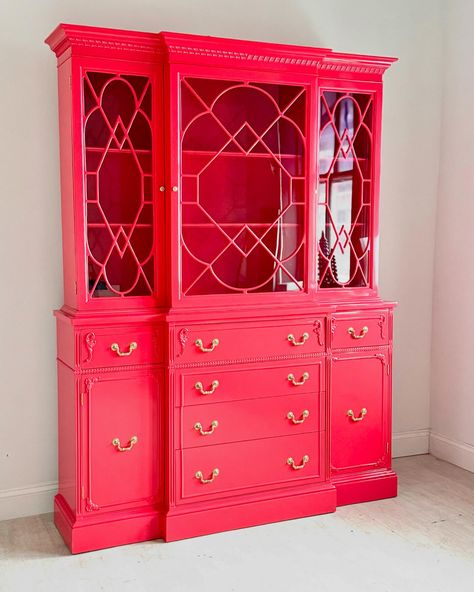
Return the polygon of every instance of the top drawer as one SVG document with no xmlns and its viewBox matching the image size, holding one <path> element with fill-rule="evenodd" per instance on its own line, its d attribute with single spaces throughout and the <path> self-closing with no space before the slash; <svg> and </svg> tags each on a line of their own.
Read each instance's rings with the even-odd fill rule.
<svg viewBox="0 0 474 592">
<path fill-rule="evenodd" d="M 347 313 L 335 314 L 331 320 L 331 340 L 332 348 L 350 348 L 366 346 L 377 346 L 387 344 L 389 341 L 390 330 L 389 321 L 389 315 L 387 310 L 378 310 L 361 313 Z"/>
<path fill-rule="evenodd" d="M 150 326 L 146 327 L 140 326 L 114 327 L 102 328 L 95 330 L 82 330 L 79 335 L 79 346 L 76 351 L 78 356 L 77 365 L 85 368 L 90 367 L 136 365 L 161 362 L 163 358 L 163 329 L 159 326 Z"/>
<path fill-rule="evenodd" d="M 231 359 L 238 360 L 253 358 L 288 355 L 317 353 L 325 350 L 325 318 L 315 318 L 292 321 L 284 321 L 274 324 L 265 324 L 249 326 L 235 325 L 202 325 L 189 328 L 176 326 L 175 330 L 174 347 L 174 358 L 178 363 L 191 362 L 206 362 Z"/>
</svg>

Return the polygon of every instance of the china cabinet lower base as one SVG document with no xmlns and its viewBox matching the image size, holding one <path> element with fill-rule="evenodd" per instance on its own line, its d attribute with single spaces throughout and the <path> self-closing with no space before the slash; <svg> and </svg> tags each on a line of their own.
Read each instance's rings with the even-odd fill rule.
<svg viewBox="0 0 474 592">
<path fill-rule="evenodd" d="M 82 519 L 75 519 L 67 503 L 59 493 L 55 498 L 54 509 L 54 522 L 70 551 L 74 554 L 160 538 L 162 534 L 162 514 L 156 511 L 144 510 L 138 511 L 118 512 L 113 516 L 100 516 Z"/>
<path fill-rule="evenodd" d="M 362 473 L 345 475 L 331 478 L 331 482 L 335 485 L 337 492 L 337 506 L 347 505 L 394 497 L 397 496 L 398 481 L 396 473 L 389 468 L 384 470 L 373 471 Z"/>
<path fill-rule="evenodd" d="M 168 513 L 164 520 L 164 537 L 167 542 L 225 531 L 322 514 L 334 512 L 336 508 L 336 491 L 333 485 L 326 484 L 313 491 L 288 495 L 288 494 L 265 499 L 222 507 L 211 507 L 205 510 L 191 511 L 186 508 L 178 508 Z"/>
</svg>

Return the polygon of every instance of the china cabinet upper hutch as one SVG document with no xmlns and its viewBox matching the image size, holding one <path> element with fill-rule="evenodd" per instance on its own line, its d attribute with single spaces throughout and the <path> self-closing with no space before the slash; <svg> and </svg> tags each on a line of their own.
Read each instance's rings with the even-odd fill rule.
<svg viewBox="0 0 474 592">
<path fill-rule="evenodd" d="M 64 282 L 64 305 L 57 313 L 59 405 L 59 491 L 55 501 L 55 522 L 73 553 L 154 538 L 172 540 L 253 525 L 335 511 L 335 506 L 396 495 L 397 479 L 391 468 L 391 376 L 393 304 L 378 297 L 377 274 L 382 75 L 395 59 L 333 52 L 332 50 L 170 33 L 143 33 L 60 24 L 46 40 L 58 58 Z"/>
</svg>

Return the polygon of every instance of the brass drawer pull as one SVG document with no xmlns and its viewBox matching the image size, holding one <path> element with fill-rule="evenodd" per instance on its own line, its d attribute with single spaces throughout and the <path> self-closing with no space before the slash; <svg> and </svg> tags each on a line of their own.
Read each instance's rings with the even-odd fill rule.
<svg viewBox="0 0 474 592">
<path fill-rule="evenodd" d="M 210 347 L 205 347 L 202 340 L 200 339 L 196 339 L 195 341 L 195 345 L 200 351 L 205 352 L 212 352 L 219 344 L 219 340 L 218 338 L 214 338 L 211 343 Z"/>
<path fill-rule="evenodd" d="M 355 415 L 352 409 L 347 410 L 347 416 L 351 418 L 354 422 L 358 422 L 362 421 L 367 413 L 367 409 L 366 408 L 362 408 L 358 417 L 355 417 Z"/>
<path fill-rule="evenodd" d="M 309 455 L 304 455 L 302 459 L 302 463 L 300 465 L 296 465 L 294 459 L 290 456 L 287 460 L 287 464 L 293 468 L 294 470 L 298 470 L 303 469 L 310 459 Z"/>
<path fill-rule="evenodd" d="M 219 425 L 217 420 L 213 420 L 210 425 L 210 429 L 206 431 L 204 430 L 203 429 L 202 424 L 199 422 L 195 423 L 194 428 L 197 431 L 202 435 L 204 436 L 208 435 L 213 434 L 215 430 L 218 426 Z"/>
<path fill-rule="evenodd" d="M 213 482 L 218 475 L 219 477 L 219 470 L 220 469 L 216 468 L 212 471 L 211 477 L 208 479 L 204 479 L 203 473 L 201 471 L 197 471 L 195 474 L 195 478 L 201 482 L 203 484 L 208 484 Z"/>
<path fill-rule="evenodd" d="M 306 381 L 310 378 L 310 376 L 308 372 L 304 372 L 302 376 L 300 381 L 297 381 L 293 373 L 288 374 L 288 380 L 295 386 L 299 386 L 304 385 Z"/>
<path fill-rule="evenodd" d="M 363 339 L 368 332 L 369 330 L 370 329 L 366 326 L 365 325 L 357 336 L 353 327 L 349 327 L 347 330 L 348 334 L 351 335 L 352 338 L 357 339 Z"/>
<path fill-rule="evenodd" d="M 297 341 L 294 335 L 290 333 L 287 338 L 290 343 L 295 346 L 299 346 L 304 345 L 304 344 L 309 338 L 309 333 L 305 332 L 304 332 L 301 337 L 300 341 Z"/>
<path fill-rule="evenodd" d="M 138 345 L 137 342 L 131 342 L 129 346 L 128 351 L 124 352 L 120 351 L 120 347 L 119 347 L 118 343 L 113 343 L 111 346 L 111 350 L 115 352 L 117 355 L 122 357 L 126 356 L 130 356 L 133 352 L 133 351 L 137 349 Z"/>
<path fill-rule="evenodd" d="M 296 419 L 294 414 L 292 411 L 288 412 L 287 417 L 288 419 L 292 421 L 293 424 L 303 424 L 307 417 L 308 418 L 310 414 L 308 410 L 304 410 L 301 415 L 301 419 Z"/>
<path fill-rule="evenodd" d="M 209 390 L 205 390 L 202 382 L 196 382 L 194 386 L 196 390 L 200 391 L 202 395 L 206 395 L 213 394 L 215 391 L 219 386 L 219 382 L 218 380 L 214 380 L 211 384 L 211 386 Z"/>
<path fill-rule="evenodd" d="M 137 436 L 132 436 L 129 441 L 129 445 L 125 447 L 122 447 L 119 438 L 114 438 L 112 441 L 112 445 L 117 448 L 118 452 L 123 452 L 130 451 L 133 447 L 138 441 L 138 440 Z"/>
</svg>

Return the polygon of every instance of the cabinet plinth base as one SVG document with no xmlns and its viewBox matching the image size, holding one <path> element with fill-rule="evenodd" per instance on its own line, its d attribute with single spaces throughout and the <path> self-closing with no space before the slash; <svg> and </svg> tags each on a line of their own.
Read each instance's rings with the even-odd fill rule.
<svg viewBox="0 0 474 592">
<path fill-rule="evenodd" d="M 333 477 L 330 481 L 335 485 L 337 492 L 337 506 L 347 505 L 394 497 L 397 497 L 397 489 L 398 481 L 396 473 L 390 469 L 382 472 L 356 474 Z"/>
<path fill-rule="evenodd" d="M 74 520 L 72 513 L 64 499 L 61 495 L 56 495 L 54 505 L 54 522 L 69 549 L 74 554 L 160 538 L 162 530 L 162 516 L 158 511 L 124 512 L 117 513 L 117 517 L 100 520 L 100 516 L 93 520 Z"/>
<path fill-rule="evenodd" d="M 164 519 L 164 539 L 168 542 L 226 531 L 316 515 L 334 512 L 336 508 L 336 491 L 334 487 L 328 484 L 315 491 L 250 502 L 223 507 L 206 509 L 206 511 L 191 511 L 182 507 L 169 512 Z"/>
</svg>

